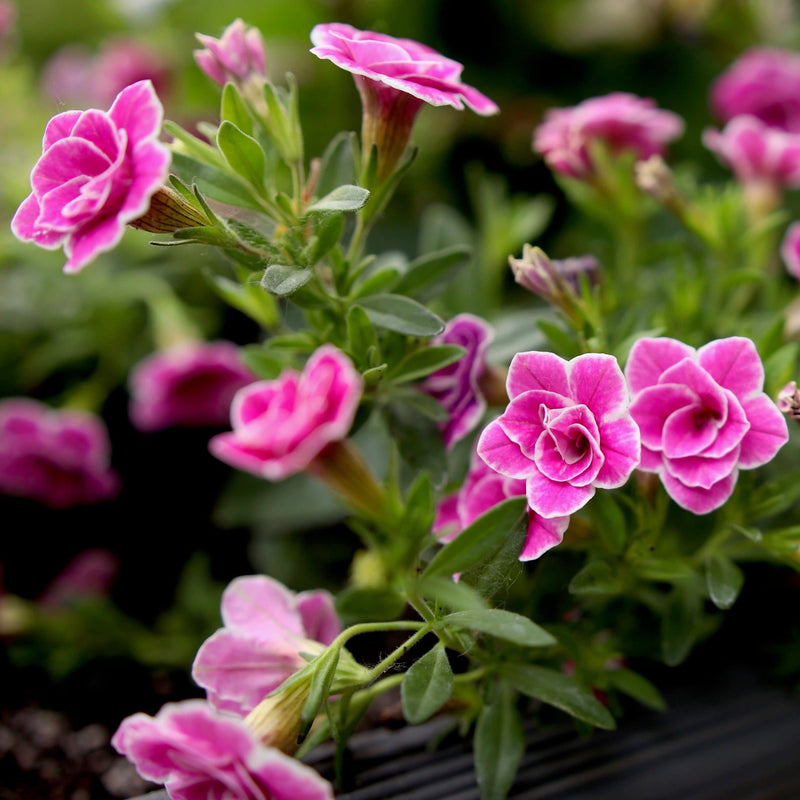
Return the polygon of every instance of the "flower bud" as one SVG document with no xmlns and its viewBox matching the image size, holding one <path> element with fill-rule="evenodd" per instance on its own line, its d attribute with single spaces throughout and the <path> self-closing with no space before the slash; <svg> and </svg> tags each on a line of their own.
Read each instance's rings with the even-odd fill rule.
<svg viewBox="0 0 800 800">
<path fill-rule="evenodd" d="M 145 214 L 129 223 L 131 227 L 154 233 L 171 233 L 182 228 L 207 226 L 210 222 L 205 215 L 195 206 L 187 201 L 179 194 L 167 186 L 163 186 L 154 193 L 151 199 L 150 206 Z"/>
</svg>

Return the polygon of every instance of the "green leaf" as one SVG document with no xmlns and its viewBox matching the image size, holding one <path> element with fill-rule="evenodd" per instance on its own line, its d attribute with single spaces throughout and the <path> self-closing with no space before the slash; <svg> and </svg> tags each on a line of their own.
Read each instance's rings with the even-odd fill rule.
<svg viewBox="0 0 800 800">
<path fill-rule="evenodd" d="M 488 634 L 508 641 L 523 647 L 539 647 L 555 645 L 557 641 L 552 635 L 526 617 L 506 610 L 486 608 L 488 609 L 459 611 L 442 618 L 445 624 Z"/>
<path fill-rule="evenodd" d="M 435 422 L 412 405 L 392 401 L 383 407 L 383 415 L 392 438 L 396 445 L 400 456 L 413 472 L 428 471 L 435 486 L 440 486 L 444 480 L 447 468 L 447 456 L 443 439 Z"/>
<path fill-rule="evenodd" d="M 226 120 L 221 123 L 217 133 L 217 144 L 231 168 L 242 177 L 260 193 L 263 191 L 264 175 L 266 167 L 266 159 L 265 154 L 261 146 L 253 137 L 249 136 L 231 122 Z"/>
<path fill-rule="evenodd" d="M 423 572 L 423 578 L 435 575 L 452 575 L 463 571 L 493 554 L 522 520 L 527 518 L 527 503 L 525 497 L 515 497 L 498 504 L 476 520 L 436 554 Z"/>
<path fill-rule="evenodd" d="M 261 204 L 251 189 L 242 179 L 228 171 L 223 162 L 223 166 L 219 168 L 200 161 L 178 152 L 173 154 L 172 167 L 176 173 L 189 183 L 197 183 L 204 194 L 222 202 L 264 212 Z"/>
<path fill-rule="evenodd" d="M 272 294 L 283 297 L 292 294 L 310 281 L 314 275 L 313 270 L 306 268 L 300 268 L 277 264 L 271 264 L 264 272 L 260 282 L 260 286 Z"/>
<path fill-rule="evenodd" d="M 405 599 L 395 591 L 387 587 L 376 587 L 374 588 L 365 588 L 347 589 L 338 594 L 336 600 L 336 609 L 340 616 L 359 620 L 380 621 L 396 620 L 406 607 Z"/>
<path fill-rule="evenodd" d="M 305 727 L 309 725 L 317 715 L 323 703 L 328 699 L 340 656 L 340 648 L 328 648 L 311 662 L 313 670 L 308 696 L 301 714 L 301 719 Z"/>
<path fill-rule="evenodd" d="M 469 611 L 486 609 L 486 602 L 482 596 L 469 586 L 462 582 L 455 582 L 451 577 L 439 576 L 430 576 L 421 581 L 419 588 L 424 597 L 433 601 L 440 606 L 456 611 Z"/>
<path fill-rule="evenodd" d="M 625 517 L 621 509 L 610 492 L 601 491 L 596 493 L 594 498 L 587 508 L 595 530 L 600 540 L 610 553 L 618 555 L 624 550 L 627 539 L 627 529 Z"/>
<path fill-rule="evenodd" d="M 424 306 L 410 298 L 395 294 L 378 294 L 360 298 L 357 304 L 364 309 L 373 323 L 377 326 L 411 336 L 432 337 L 442 332 L 445 326 L 444 322 L 436 315 Z"/>
<path fill-rule="evenodd" d="M 438 282 L 451 279 L 455 271 L 465 266 L 473 250 L 469 245 L 456 244 L 422 256 L 411 262 L 408 266 L 396 289 L 398 294 L 409 295 L 416 295 L 423 289 Z"/>
<path fill-rule="evenodd" d="M 764 361 L 765 381 L 764 391 L 772 397 L 776 397 L 779 392 L 795 375 L 797 370 L 798 354 L 800 343 L 796 342 L 790 342 L 773 353 Z"/>
<path fill-rule="evenodd" d="M 622 591 L 622 584 L 619 578 L 615 573 L 611 565 L 604 561 L 596 560 L 588 563 L 573 577 L 569 584 L 569 592 L 581 596 L 616 596 Z"/>
<path fill-rule="evenodd" d="M 552 669 L 531 665 L 509 663 L 501 665 L 499 673 L 521 693 L 558 708 L 580 720 L 594 726 L 606 729 L 613 729 L 617 726 L 610 713 L 590 692 L 585 689 L 572 677 Z"/>
<path fill-rule="evenodd" d="M 728 557 L 721 554 L 712 554 L 706 561 L 706 582 L 711 600 L 719 609 L 728 609 L 733 605 L 743 585 L 744 577 L 737 565 Z"/>
<path fill-rule="evenodd" d="M 632 563 L 634 570 L 638 576 L 647 580 L 669 582 L 674 582 L 691 578 L 694 574 L 694 570 L 685 558 L 677 556 L 673 558 L 662 558 L 654 557 Z"/>
<path fill-rule="evenodd" d="M 364 277 L 359 283 L 351 297 L 355 298 L 372 295 L 391 290 L 396 284 L 400 272 L 397 267 L 392 266 L 388 266 L 376 270 Z"/>
<path fill-rule="evenodd" d="M 457 345 L 436 345 L 423 348 L 412 353 L 397 363 L 387 374 L 387 379 L 397 383 L 414 381 L 425 377 L 431 373 L 447 366 L 460 360 L 466 352 L 465 348 Z"/>
<path fill-rule="evenodd" d="M 434 422 L 448 422 L 449 414 L 439 402 L 429 395 L 410 385 L 395 385 L 389 387 L 391 398 L 413 409 Z"/>
<path fill-rule="evenodd" d="M 606 674 L 609 684 L 618 690 L 645 705 L 661 712 L 666 709 L 666 702 L 656 687 L 642 676 L 632 670 L 624 669 L 609 670 Z"/>
<path fill-rule="evenodd" d="M 221 119 L 224 121 L 229 121 L 247 135 L 252 136 L 253 132 L 253 120 L 248 108 L 247 104 L 241 95 L 236 85 L 232 82 L 227 82 L 223 88 L 221 102 Z"/>
<path fill-rule="evenodd" d="M 270 380 L 276 378 L 287 365 L 287 361 L 275 357 L 274 353 L 266 350 L 264 346 L 260 344 L 252 344 L 241 347 L 239 351 L 246 366 L 261 379 L 265 379 Z"/>
<path fill-rule="evenodd" d="M 177 240 L 183 240 L 201 243 L 226 248 L 234 247 L 238 244 L 235 239 L 225 231 L 219 228 L 208 226 L 180 228 L 172 233 L 173 238 Z"/>
<path fill-rule="evenodd" d="M 218 151 L 203 140 L 191 134 L 172 121 L 167 120 L 163 122 L 163 127 L 175 140 L 171 145 L 174 155 L 190 158 L 211 166 L 221 169 L 225 168 L 225 162 L 222 156 Z"/>
<path fill-rule="evenodd" d="M 752 492 L 747 505 L 747 518 L 744 522 L 752 522 L 779 514 L 791 508 L 800 498 L 800 481 L 793 470 L 788 470 Z"/>
<path fill-rule="evenodd" d="M 476 776 L 479 787 L 481 800 L 504 800 L 513 782 L 525 749 L 524 731 L 519 714 L 514 705 L 514 695 L 506 683 L 500 683 L 496 688 L 495 696 L 481 708 L 476 725 L 474 737 L 474 752 Z"/>
<path fill-rule="evenodd" d="M 310 265 L 315 264 L 331 251 L 340 241 L 344 228 L 344 216 L 340 214 L 328 214 L 317 218 L 314 235 L 310 241 L 307 250 L 307 260 Z"/>
<path fill-rule="evenodd" d="M 352 306 L 348 311 L 346 320 L 347 326 L 347 333 L 350 352 L 355 356 L 356 364 L 366 360 L 367 354 L 372 347 L 377 348 L 378 342 L 375 330 L 364 310 L 357 306 Z"/>
<path fill-rule="evenodd" d="M 324 197 L 308 206 L 306 210 L 309 214 L 317 214 L 337 212 L 355 211 L 363 207 L 369 197 L 369 190 L 355 185 L 343 185 L 334 189 Z"/>
<path fill-rule="evenodd" d="M 357 147 L 357 137 L 355 133 L 342 131 L 335 135 L 326 148 L 321 158 L 319 176 L 316 189 L 323 195 L 344 184 L 352 184 L 355 180 L 355 164 L 354 147 Z"/>
<path fill-rule="evenodd" d="M 401 685 L 401 700 L 404 717 L 410 724 L 419 724 L 430 718 L 451 697 L 454 680 L 453 675 L 444 645 L 440 642 L 411 666 L 405 675 Z"/>
<path fill-rule="evenodd" d="M 700 599 L 697 593 L 687 584 L 678 584 L 673 589 L 668 601 L 662 621 L 662 656 L 667 666 L 677 666 L 687 657 L 696 639 L 700 621 Z"/>
</svg>

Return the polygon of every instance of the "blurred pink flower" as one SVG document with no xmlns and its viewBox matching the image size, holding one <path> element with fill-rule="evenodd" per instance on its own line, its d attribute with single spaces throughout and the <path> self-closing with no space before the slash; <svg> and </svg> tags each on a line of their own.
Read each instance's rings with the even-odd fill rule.
<svg viewBox="0 0 800 800">
<path fill-rule="evenodd" d="M 317 655 L 337 636 L 341 629 L 330 594 L 322 590 L 294 593 L 273 578 L 256 575 L 235 578 L 223 592 L 221 610 L 223 626 L 202 644 L 193 663 L 192 675 L 196 683 L 206 690 L 209 703 L 216 709 L 245 716 L 286 679 L 307 664 L 301 653 Z"/>
<path fill-rule="evenodd" d="M 113 497 L 119 489 L 119 479 L 110 466 L 110 447 L 106 428 L 98 417 L 84 412 L 54 410 L 37 401 L 25 398 L 10 398 L 0 402 L 0 493 L 29 498 L 54 508 L 63 509 L 82 504 L 91 504 Z"/>
<path fill-rule="evenodd" d="M 377 145 L 379 158 L 379 178 L 387 177 L 403 153 L 417 114 L 423 103 L 438 106 L 448 105 L 460 110 L 465 104 L 478 114 L 491 115 L 499 111 L 496 104 L 474 88 L 461 82 L 462 65 L 415 41 L 369 31 L 362 31 L 341 22 L 316 25 L 311 31 L 312 53 L 352 73 L 363 105 L 362 142 L 366 158 L 373 143 Z"/>
<path fill-rule="evenodd" d="M 788 226 L 785 233 L 780 246 L 780 252 L 785 266 L 790 275 L 791 275 L 800 282 L 800 221 L 796 221 Z"/>
<path fill-rule="evenodd" d="M 42 604 L 51 608 L 63 607 L 72 599 L 90 596 L 102 596 L 108 594 L 119 567 L 119 560 L 111 551 L 101 548 L 93 548 L 79 552 L 49 584 L 39 599 Z"/>
<path fill-rule="evenodd" d="M 150 80 L 157 95 L 163 99 L 167 96 L 172 80 L 172 73 L 162 55 L 150 47 L 135 41 L 121 38 L 107 41 L 96 55 L 80 46 L 67 45 L 58 50 L 46 64 L 42 76 L 43 91 L 54 103 L 73 105 L 92 105 L 105 106 L 111 103 L 119 92 L 134 83 L 144 80 Z"/>
<path fill-rule="evenodd" d="M 754 116 L 740 115 L 728 122 L 722 130 L 706 129 L 703 134 L 703 142 L 718 158 L 725 165 L 732 170 L 737 179 L 743 183 L 766 184 L 777 188 L 800 188 L 800 134 L 789 133 L 780 129 L 771 127 Z"/>
<path fill-rule="evenodd" d="M 449 414 L 449 419 L 440 426 L 446 446 L 450 448 L 469 434 L 479 423 L 486 409 L 487 405 L 478 383 L 486 368 L 486 355 L 493 333 L 491 326 L 485 320 L 465 312 L 449 320 L 443 332 L 431 340 L 431 345 L 460 345 L 467 351 L 458 361 L 431 374 L 420 385 L 421 390 L 438 401 Z"/>
<path fill-rule="evenodd" d="M 247 27 L 241 18 L 237 18 L 225 30 L 219 39 L 200 33 L 194 35 L 204 47 L 194 51 L 194 58 L 201 70 L 210 78 L 223 87 L 229 81 L 242 83 L 253 77 L 264 79 L 266 75 L 266 59 L 263 39 L 259 30 L 254 27 Z"/>
<path fill-rule="evenodd" d="M 17 13 L 16 6 L 9 0 L 0 0 L 0 60 L 4 57 L 15 32 L 17 17 Z"/>
<path fill-rule="evenodd" d="M 615 358 L 609 355 L 592 353 L 581 355 L 568 362 L 553 353 L 532 351 L 517 354 L 511 362 L 507 382 L 510 403 L 501 416 L 489 423 L 478 440 L 478 453 L 488 465 L 506 477 L 525 480 L 528 504 L 538 514 L 548 519 L 570 515 L 585 505 L 599 488 L 610 489 L 623 485 L 640 460 L 640 434 L 628 410 L 629 399 L 624 377 Z"/>
<path fill-rule="evenodd" d="M 164 785 L 171 800 L 324 800 L 333 800 L 333 788 L 313 769 L 273 748 L 263 746 L 241 720 L 217 714 L 202 700 L 189 700 L 164 705 L 154 718 L 141 712 L 123 719 L 112 739 L 113 748 L 130 760 L 143 778 Z"/>
<path fill-rule="evenodd" d="M 632 151 L 638 161 L 665 152 L 668 143 L 681 135 L 684 129 L 684 121 L 673 112 L 658 109 L 652 100 L 621 92 L 616 92 L 607 95 L 588 99 L 573 107 L 549 109 L 544 120 L 534 131 L 533 147 L 545 160 L 551 169 L 566 176 L 579 179 L 590 179 L 595 172 L 588 146 L 594 141 L 603 142 L 614 155 Z"/>
<path fill-rule="evenodd" d="M 756 117 L 769 126 L 800 134 L 800 96 L 797 88 L 800 83 L 800 54 L 786 49 L 762 47 L 753 47 L 742 54 L 711 84 L 710 103 L 716 117 L 725 123 L 740 115 L 750 115 Z"/>
<path fill-rule="evenodd" d="M 63 247 L 68 258 L 63 271 L 76 273 L 102 252 L 112 249 L 121 240 L 126 225 L 147 213 L 152 196 L 166 180 L 170 162 L 170 150 L 157 140 L 164 110 L 148 80 L 127 87 L 118 95 L 108 112 L 96 110 L 62 112 L 49 121 L 44 134 L 42 155 L 31 173 L 32 193 L 19 207 L 12 221 L 12 230 L 17 237 L 48 249 Z"/>
<path fill-rule="evenodd" d="M 172 426 L 223 426 L 229 417 L 231 402 L 237 390 L 256 380 L 256 376 L 245 366 L 237 346 L 232 343 L 223 341 L 214 342 L 190 341 L 171 348 L 153 353 L 135 366 L 128 377 L 131 397 L 130 416 L 135 427 L 143 431 L 153 431 Z"/>
<path fill-rule="evenodd" d="M 211 453 L 228 464 L 272 481 L 278 481 L 306 469 L 329 444 L 344 439 L 352 425 L 362 394 L 363 380 L 347 356 L 331 345 L 323 345 L 311 355 L 302 373 L 287 368 L 276 380 L 255 382 L 239 390 L 234 398 L 231 409 L 232 431 L 215 436 L 210 443 Z"/>
<path fill-rule="evenodd" d="M 679 505 L 697 514 L 705 514 L 721 506 L 731 495 L 740 469 L 752 469 L 770 461 L 788 438 L 786 421 L 773 401 L 763 392 L 764 371 L 753 341 L 743 337 L 731 337 L 713 341 L 697 350 L 673 338 L 642 338 L 633 345 L 626 367 L 626 374 L 633 396 L 631 414 L 641 430 L 642 452 L 641 470 L 658 473 L 666 490 Z"/>
<path fill-rule="evenodd" d="M 496 505 L 508 499 L 526 494 L 526 484 L 524 480 L 503 476 L 490 467 L 474 452 L 468 473 L 459 491 L 443 498 L 438 507 L 433 532 L 444 542 L 449 542 L 481 516 Z M 521 561 L 533 560 L 561 542 L 569 521 L 569 516 L 545 519 L 528 508 L 528 533 L 519 557 Z"/>
</svg>

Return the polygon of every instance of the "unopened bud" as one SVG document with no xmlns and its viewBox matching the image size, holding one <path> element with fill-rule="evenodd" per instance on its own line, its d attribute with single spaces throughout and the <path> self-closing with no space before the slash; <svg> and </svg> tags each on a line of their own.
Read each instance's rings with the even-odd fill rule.
<svg viewBox="0 0 800 800">
<path fill-rule="evenodd" d="M 635 175 L 636 183 L 640 190 L 652 197 L 681 219 L 686 211 L 686 200 L 676 184 L 673 174 L 661 155 L 652 155 L 648 159 L 635 163 Z"/>
<path fill-rule="evenodd" d="M 197 208 L 172 189 L 166 186 L 161 186 L 151 198 L 150 206 L 145 214 L 132 222 L 128 223 L 131 227 L 154 233 L 171 233 L 182 228 L 207 226 L 210 222 L 205 215 Z"/>
</svg>

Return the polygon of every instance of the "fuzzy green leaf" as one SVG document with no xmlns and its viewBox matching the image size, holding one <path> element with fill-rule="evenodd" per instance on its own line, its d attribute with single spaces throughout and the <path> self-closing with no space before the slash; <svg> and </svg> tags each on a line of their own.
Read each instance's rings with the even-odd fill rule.
<svg viewBox="0 0 800 800">
<path fill-rule="evenodd" d="M 554 645 L 558 642 L 552 635 L 526 617 L 506 610 L 486 608 L 488 609 L 460 611 L 447 616 L 442 620 L 445 624 L 464 629 L 476 631 L 494 636 L 524 647 L 538 647 Z"/>
<path fill-rule="evenodd" d="M 432 337 L 442 332 L 445 326 L 443 321 L 436 315 L 424 306 L 410 298 L 395 294 L 377 294 L 360 298 L 357 304 L 364 309 L 373 323 L 377 326 L 411 336 Z"/>
<path fill-rule="evenodd" d="M 411 724 L 419 724 L 430 718 L 451 697 L 454 679 L 444 645 L 440 642 L 411 666 L 401 683 L 401 700 L 404 718 Z"/>
</svg>

